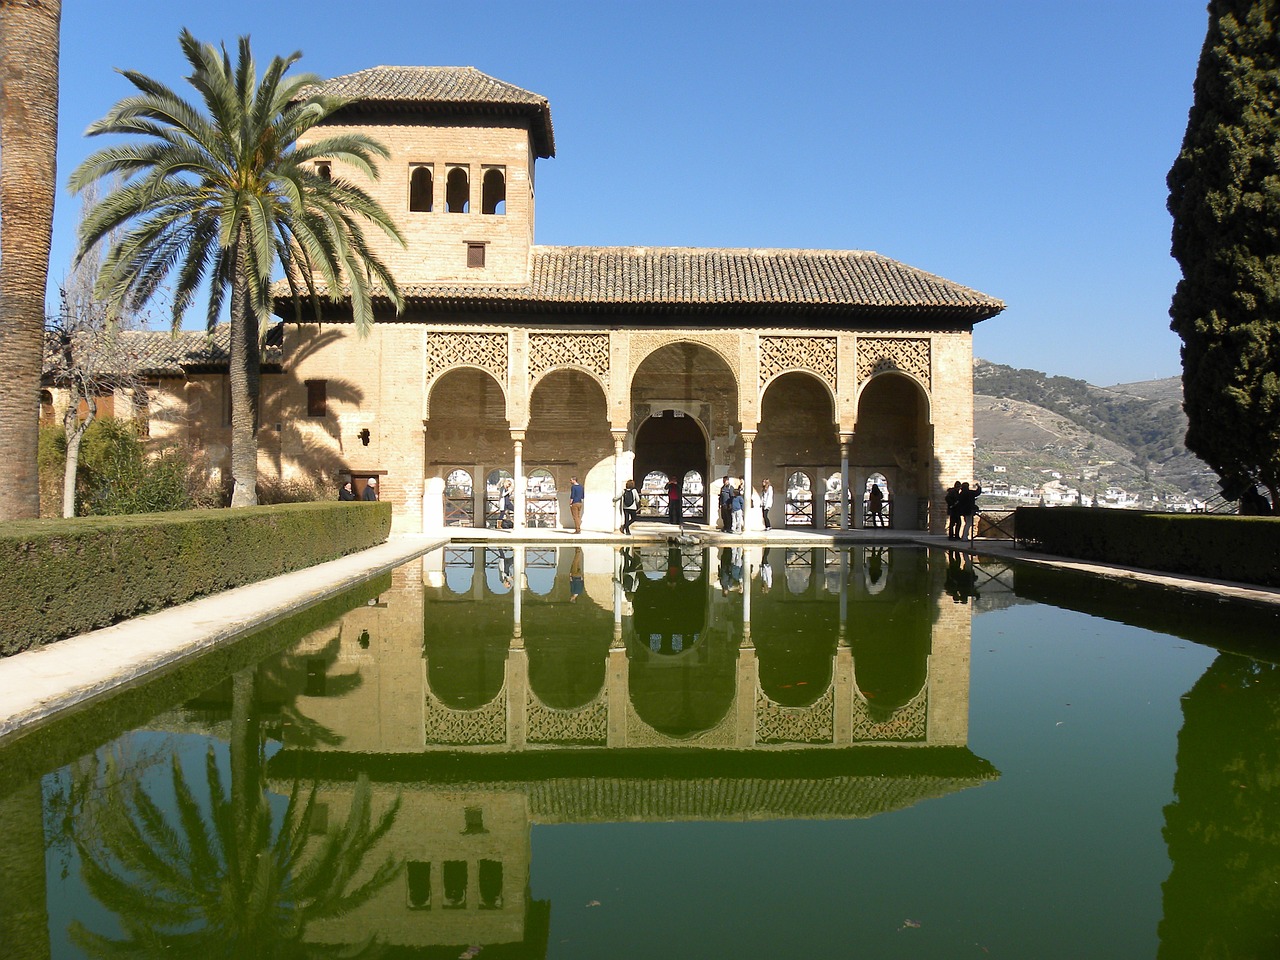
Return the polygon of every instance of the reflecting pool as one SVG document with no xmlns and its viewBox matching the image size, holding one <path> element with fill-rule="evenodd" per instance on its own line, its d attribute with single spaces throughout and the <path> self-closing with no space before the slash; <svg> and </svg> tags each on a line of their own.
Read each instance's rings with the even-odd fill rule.
<svg viewBox="0 0 1280 960">
<path fill-rule="evenodd" d="M 1280 957 L 1280 618 L 1273 612 L 916 547 L 569 547 L 451 546 L 198 661 L 0 746 L 0 955 L 7 957 L 231 957 L 356 956 L 492 958 L 704 957 Z"/>
</svg>

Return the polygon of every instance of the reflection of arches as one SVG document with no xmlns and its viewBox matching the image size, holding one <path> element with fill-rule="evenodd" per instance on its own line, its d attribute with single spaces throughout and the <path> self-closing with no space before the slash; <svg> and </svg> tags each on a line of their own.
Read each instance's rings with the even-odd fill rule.
<svg viewBox="0 0 1280 960">
<path fill-rule="evenodd" d="M 514 550 L 506 547 L 487 547 L 485 551 L 485 580 L 489 593 L 496 595 L 510 594 L 514 586 Z"/>
<path fill-rule="evenodd" d="M 609 650 L 613 634 L 613 612 L 588 601 L 588 596 L 578 596 L 574 603 L 573 576 L 582 576 L 581 557 L 576 549 L 559 549 L 546 557 L 559 568 L 567 565 L 566 576 L 559 579 L 563 589 L 544 599 L 528 601 L 522 610 L 522 634 L 528 659 L 529 687 L 540 702 L 551 709 L 568 710 L 579 708 L 596 700 L 604 689 Z"/>
<path fill-rule="evenodd" d="M 921 601 L 931 594 L 927 555 L 923 550 L 898 549 L 881 554 L 873 551 L 853 554 L 854 563 L 864 567 L 860 574 L 852 578 L 851 588 L 857 601 L 858 616 L 849 622 L 855 681 L 873 721 L 882 722 L 916 698 L 927 682 L 929 656 L 932 642 L 933 612 L 930 604 Z M 864 589 L 874 578 L 873 564 L 882 563 L 878 590 Z"/>
<path fill-rule="evenodd" d="M 463 596 L 470 594 L 474 579 L 474 557 L 472 548 L 446 548 L 443 562 L 445 587 L 453 594 Z"/>
<path fill-rule="evenodd" d="M 825 595 L 815 602 L 799 602 L 778 590 L 753 596 L 752 615 L 752 630 L 759 665 L 758 674 L 760 688 L 770 700 L 782 706 L 801 707 L 812 705 L 824 696 L 830 688 L 834 674 L 834 661 L 839 628 L 839 596 Z"/>
<path fill-rule="evenodd" d="M 658 579 L 647 576 L 638 579 L 634 596 L 628 659 L 628 690 L 638 717 L 654 729 L 671 737 L 681 738 L 715 728 L 728 714 L 734 703 L 737 680 L 737 640 L 727 631 L 709 631 L 706 555 L 703 551 L 684 551 L 672 546 L 666 553 L 665 574 Z"/>
<path fill-rule="evenodd" d="M 892 525 L 897 528 L 913 529 L 924 525 L 928 520 L 926 510 L 930 480 L 927 464 L 933 461 L 928 396 L 917 381 L 902 374 L 887 372 L 876 375 L 861 388 L 858 401 L 857 427 L 850 453 L 851 462 L 865 472 L 876 472 L 893 479 L 892 504 Z"/>
</svg>

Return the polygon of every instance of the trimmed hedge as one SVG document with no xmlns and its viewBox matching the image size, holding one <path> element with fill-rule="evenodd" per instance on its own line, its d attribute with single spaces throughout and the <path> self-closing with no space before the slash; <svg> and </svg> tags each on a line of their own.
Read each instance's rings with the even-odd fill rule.
<svg viewBox="0 0 1280 960">
<path fill-rule="evenodd" d="M 8 655 L 220 591 L 306 567 L 385 542 L 391 529 L 391 504 L 380 502 L 325 502 L 106 517 L 22 521 L 0 524 L 0 655 Z"/>
<path fill-rule="evenodd" d="M 1018 507 L 1015 522 L 1018 540 L 1053 554 L 1153 570 L 1270 586 L 1280 586 L 1280 518 L 1144 512 L 1086 507 Z"/>
</svg>

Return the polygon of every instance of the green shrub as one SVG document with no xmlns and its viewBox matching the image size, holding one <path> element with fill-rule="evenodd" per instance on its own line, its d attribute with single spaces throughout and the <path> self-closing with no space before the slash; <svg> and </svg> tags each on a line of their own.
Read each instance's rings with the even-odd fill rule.
<svg viewBox="0 0 1280 960">
<path fill-rule="evenodd" d="M 1057 555 L 1215 579 L 1280 587 L 1280 518 L 1160 513 L 1078 507 L 1018 507 L 1015 522 L 1018 540 Z"/>
<path fill-rule="evenodd" d="M 223 510 L 187 511 L 142 515 L 22 521 L 0 524 L 0 654 L 10 654 L 233 587 L 314 565 L 385 541 L 391 528 L 391 504 L 326 502 Z"/>
</svg>

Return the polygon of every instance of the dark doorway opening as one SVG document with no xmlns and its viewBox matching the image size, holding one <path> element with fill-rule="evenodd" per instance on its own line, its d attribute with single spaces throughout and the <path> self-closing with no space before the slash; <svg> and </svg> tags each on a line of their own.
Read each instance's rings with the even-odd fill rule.
<svg viewBox="0 0 1280 960">
<path fill-rule="evenodd" d="M 665 410 L 648 417 L 639 427 L 636 434 L 634 471 L 633 477 L 639 485 L 650 471 L 660 471 L 679 480 L 691 471 L 698 472 L 705 483 L 709 468 L 708 451 L 706 437 L 696 419 L 676 410 Z M 699 513 L 690 513 L 686 505 L 685 519 L 706 523 L 705 499 L 697 508 Z M 690 499 L 690 504 L 699 503 Z"/>
</svg>

